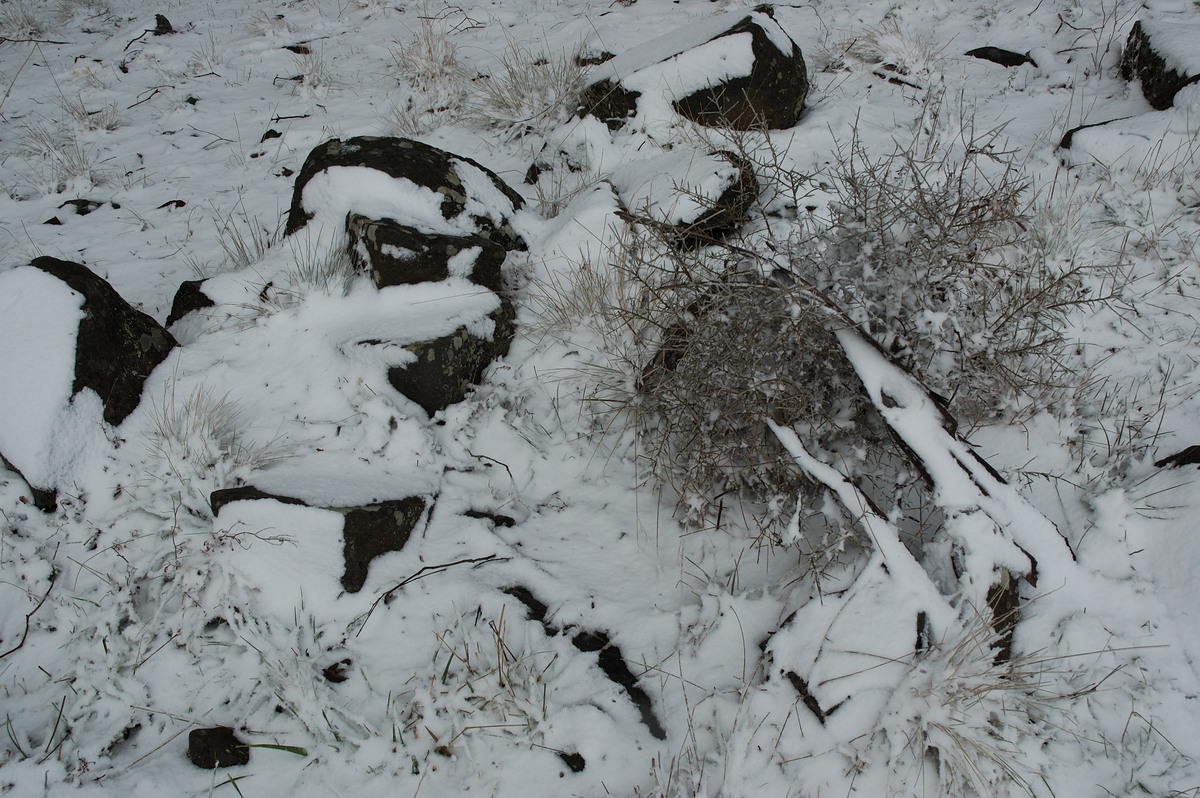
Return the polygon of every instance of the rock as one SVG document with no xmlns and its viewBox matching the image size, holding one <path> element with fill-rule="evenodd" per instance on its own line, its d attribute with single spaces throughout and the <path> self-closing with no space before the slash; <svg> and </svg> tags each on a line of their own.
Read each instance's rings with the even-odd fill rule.
<svg viewBox="0 0 1200 798">
<path fill-rule="evenodd" d="M 369 274 L 377 287 L 411 284 L 447 279 L 452 273 L 452 260 L 459 275 L 493 291 L 500 291 L 502 287 L 501 267 L 507 255 L 505 247 L 482 235 L 458 236 L 423 232 L 416 228 L 387 218 L 374 219 L 351 212 L 346 222 L 351 258 L 358 270 Z"/>
<path fill-rule="evenodd" d="M 1200 445 L 1191 445 L 1182 450 L 1164 458 L 1155 461 L 1154 465 L 1159 468 L 1167 467 L 1176 468 L 1186 465 L 1200 465 Z"/>
<path fill-rule="evenodd" d="M 1102 122 L 1085 124 L 1076 126 L 1068 130 L 1060 140 L 1058 147 L 1061 149 L 1070 149 L 1073 145 L 1076 134 L 1089 129 L 1100 127 L 1116 122 L 1123 121 L 1131 117 L 1120 117 Z"/>
<path fill-rule="evenodd" d="M 452 226 L 489 239 L 507 250 L 523 249 L 525 244 L 509 223 L 509 217 L 524 204 L 521 197 L 492 172 L 474 161 L 411 139 L 362 136 L 344 140 L 332 139 L 314 148 L 307 158 L 297 178 L 285 230 L 287 236 L 304 227 L 319 209 L 307 207 L 304 200 L 304 189 L 317 174 L 335 167 L 363 167 L 377 171 L 419 190 L 425 189 L 441 196 L 439 209 L 441 217 Z M 372 215 L 368 210 L 350 206 L 349 211 Z M 421 227 L 428 232 L 447 232 Z M 402 223 L 412 223 L 407 219 L 398 219 Z"/>
<path fill-rule="evenodd" d="M 214 306 L 214 301 L 204 293 L 203 286 L 204 280 L 185 280 L 178 288 L 174 297 L 171 310 L 166 321 L 167 327 L 171 326 L 191 312 Z"/>
<path fill-rule="evenodd" d="M 420 497 L 409 497 L 396 500 L 389 500 L 361 506 L 348 506 L 318 507 L 343 515 L 342 536 L 343 572 L 340 584 L 346 592 L 355 593 L 363 588 L 372 561 L 380 555 L 402 549 L 426 510 L 427 501 Z M 306 507 L 315 507 L 305 500 L 276 493 L 269 493 L 251 485 L 218 490 L 210 494 L 210 504 L 215 518 L 225 506 L 234 502 L 267 500 Z"/>
<path fill-rule="evenodd" d="M 269 493 L 249 485 L 232 488 L 220 489 L 211 492 L 209 502 L 214 518 L 219 515 L 222 508 L 227 504 L 238 501 L 273 500 L 288 504 L 309 506 L 301 499 Z"/>
<path fill-rule="evenodd" d="M 345 570 L 342 579 L 342 585 L 347 592 L 354 593 L 363 588 L 371 561 L 382 554 L 401 550 L 408 540 L 412 531 L 420 520 L 426 508 L 426 501 L 418 496 L 400 500 L 384 502 L 373 506 L 344 510 L 345 522 L 343 530 Z"/>
<path fill-rule="evenodd" d="M 762 6 L 749 14 L 733 12 L 657 38 L 599 65 L 581 96 L 582 110 L 604 121 L 613 130 L 621 128 L 628 119 L 665 102 L 669 109 L 694 122 L 710 126 L 745 130 L 763 126 L 773 129 L 791 128 L 799 119 L 809 88 L 806 67 L 799 47 L 774 20 L 770 6 Z"/>
<path fill-rule="evenodd" d="M 89 387 L 99 395 L 104 406 L 104 420 L 118 426 L 139 404 L 145 379 L 176 345 L 175 339 L 151 317 L 129 305 L 110 284 L 82 265 L 49 257 L 38 257 L 31 265 L 59 279 L 84 296 L 83 315 L 76 340 L 74 393 Z"/>
<path fill-rule="evenodd" d="M 192 730 L 189 734 L 187 756 L 192 763 L 200 768 L 213 769 L 221 767 L 230 767 L 248 764 L 250 759 L 250 751 L 247 745 L 237 737 L 232 728 L 223 726 Z"/>
<path fill-rule="evenodd" d="M 989 61 L 1011 69 L 1027 63 L 1037 68 L 1036 62 L 1027 54 L 1023 54 L 992 46 L 986 46 L 966 51 L 966 56 Z"/>
<path fill-rule="evenodd" d="M 405 347 L 416 356 L 416 361 L 406 365 L 389 369 L 388 378 L 391 385 L 402 394 L 417 403 L 431 416 L 451 405 L 463 400 L 471 385 L 478 382 L 487 366 L 493 360 L 506 355 L 515 333 L 514 323 L 515 311 L 510 301 L 502 296 L 500 307 L 487 316 L 495 326 L 489 339 L 474 334 L 465 327 L 459 327 L 453 334 L 430 341 L 410 344 Z"/>
<path fill-rule="evenodd" d="M 1200 81 L 1200 51 L 1196 44 L 1200 39 L 1200 20 L 1193 17 L 1185 19 L 1142 19 L 1135 23 L 1128 36 L 1120 65 L 1122 77 L 1126 80 L 1140 79 L 1144 96 L 1155 109 L 1164 110 L 1172 106 L 1176 93 L 1187 85 Z"/>
<path fill-rule="evenodd" d="M 154 36 L 159 36 L 175 34 L 176 32 L 169 20 L 162 14 L 155 14 L 155 27 L 152 31 Z"/>
<path fill-rule="evenodd" d="M 617 170 L 610 178 L 622 202 L 633 218 L 664 226 L 673 240 L 684 245 L 711 243 L 741 228 L 748 219 L 749 211 L 759 194 L 758 182 L 751 164 L 744 158 L 734 153 L 721 151 L 704 154 L 675 151 L 643 161 L 632 163 Z"/>
</svg>

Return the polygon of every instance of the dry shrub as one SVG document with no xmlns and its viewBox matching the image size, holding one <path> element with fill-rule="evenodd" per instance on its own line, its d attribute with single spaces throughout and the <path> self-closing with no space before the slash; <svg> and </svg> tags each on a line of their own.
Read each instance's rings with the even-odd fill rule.
<svg viewBox="0 0 1200 798">
<path fill-rule="evenodd" d="M 1013 402 L 1044 405 L 1077 379 L 1063 334 L 1065 315 L 1076 304 L 1101 300 L 1088 293 L 1081 266 L 1050 257 L 1030 230 L 1029 183 L 1001 145 L 998 129 L 978 136 L 969 130 L 948 143 L 923 134 L 881 156 L 869 156 L 857 134 L 839 155 L 831 174 L 836 197 L 827 226 L 791 243 L 791 267 L 825 291 L 842 309 L 933 390 L 949 398 L 956 414 L 981 422 Z"/>
</svg>

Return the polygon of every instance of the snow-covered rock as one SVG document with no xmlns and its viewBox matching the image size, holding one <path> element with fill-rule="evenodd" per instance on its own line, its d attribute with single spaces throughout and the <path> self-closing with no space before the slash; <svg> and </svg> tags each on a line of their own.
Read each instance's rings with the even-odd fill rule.
<svg viewBox="0 0 1200 798">
<path fill-rule="evenodd" d="M 285 231 L 289 235 L 304 227 L 317 214 L 342 222 L 350 212 L 373 218 L 393 218 L 426 232 L 455 235 L 482 235 L 510 250 L 524 246 L 509 222 L 511 215 L 524 204 L 522 198 L 491 171 L 472 160 L 411 139 L 362 136 L 342 140 L 330 139 L 311 151 L 297 177 Z"/>
<path fill-rule="evenodd" d="M 748 14 L 737 12 L 718 16 L 685 29 L 672 32 L 627 51 L 597 67 L 580 99 L 584 111 L 604 121 L 614 130 L 623 126 L 629 117 L 647 115 L 658 118 L 674 112 L 699 124 L 745 130 L 762 126 L 773 129 L 785 129 L 796 125 L 809 89 L 806 66 L 800 48 L 776 22 L 769 6 Z"/>
<path fill-rule="evenodd" d="M 1200 80 L 1200 18 L 1192 16 L 1180 19 L 1166 16 L 1139 20 L 1130 31 L 1121 62 L 1121 74 L 1127 80 L 1140 79 L 1143 94 L 1154 108 L 1163 110 L 1172 106 L 1177 92 L 1184 87 Z"/>
<path fill-rule="evenodd" d="M 746 222 L 749 209 L 758 196 L 759 188 L 753 168 L 746 159 L 729 152 L 702 153 L 677 150 L 642 161 L 633 162 L 616 170 L 610 178 L 627 210 L 633 215 L 674 229 L 682 241 L 709 241 L 734 231 Z"/>
<path fill-rule="evenodd" d="M 0 357 L 0 371 L 10 376 L 0 383 L 0 452 L 28 481 L 31 488 L 52 491 L 67 480 L 76 463 L 103 441 L 103 422 L 118 426 L 139 404 L 145 379 L 176 345 L 172 336 L 150 317 L 129 305 L 110 284 L 82 265 L 41 256 L 29 265 L 0 274 L 0 336 L 6 342 Z M 50 503 L 49 493 L 39 503 Z"/>
</svg>

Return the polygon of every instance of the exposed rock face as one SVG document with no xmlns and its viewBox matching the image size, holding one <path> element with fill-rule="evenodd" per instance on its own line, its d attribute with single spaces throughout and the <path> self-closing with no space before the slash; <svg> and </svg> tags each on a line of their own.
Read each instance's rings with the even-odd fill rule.
<svg viewBox="0 0 1200 798">
<path fill-rule="evenodd" d="M 451 275 L 451 262 L 457 260 L 458 271 L 473 282 L 495 292 L 502 289 L 501 267 L 507 255 L 507 249 L 483 235 L 455 236 L 426 232 L 387 218 L 377 220 L 351 212 L 346 222 L 351 258 L 358 269 L 369 274 L 377 287 L 412 284 L 448 279 Z"/>
<path fill-rule="evenodd" d="M 305 188 L 320 172 L 337 167 L 356 167 L 374 170 L 397 182 L 397 190 L 426 190 L 441 198 L 437 210 L 446 224 L 439 227 L 426 218 L 395 218 L 374 216 L 351 205 L 345 221 L 350 256 L 358 269 L 370 275 L 379 289 L 461 278 L 497 295 L 502 289 L 502 266 L 509 251 L 525 247 L 509 220 L 524 201 L 496 175 L 474 161 L 416 141 L 400 138 L 359 137 L 325 142 L 311 152 L 297 179 L 286 230 L 290 234 L 301 229 L 322 209 L 305 206 Z M 407 348 L 416 355 L 416 362 L 389 369 L 390 384 L 431 414 L 463 399 L 471 384 L 477 382 L 489 362 L 506 354 L 512 339 L 514 311 L 509 301 L 501 296 L 500 307 L 484 318 L 439 339 L 408 344 Z M 491 335 L 473 332 L 490 321 Z"/>
<path fill-rule="evenodd" d="M 49 257 L 38 257 L 31 265 L 56 277 L 84 296 L 83 313 L 76 344 L 74 393 L 89 387 L 99 395 L 104 405 L 104 420 L 118 426 L 140 403 L 143 383 L 156 366 L 163 361 L 176 345 L 174 338 L 152 318 L 129 305 L 110 284 L 82 265 Z"/>
<path fill-rule="evenodd" d="M 213 306 L 215 304 L 212 299 L 205 294 L 202 287 L 205 280 L 198 279 L 184 281 L 178 288 L 174 297 L 171 310 L 167 318 L 167 326 L 169 327 L 191 312 Z"/>
<path fill-rule="evenodd" d="M 501 306 L 487 316 L 495 326 L 490 337 L 482 337 L 474 334 L 465 327 L 458 328 L 453 334 L 431 341 L 410 344 L 406 348 L 417 356 L 417 360 L 405 366 L 389 368 L 388 379 L 395 389 L 418 404 L 431 416 L 452 404 L 462 401 L 472 384 L 477 383 L 490 362 L 506 354 L 515 332 L 514 324 L 515 310 L 507 298 L 501 296 Z"/>
<path fill-rule="evenodd" d="M 781 130 L 796 125 L 810 86 L 802 52 L 775 21 L 768 6 L 746 15 L 724 15 L 699 26 L 670 33 L 616 57 L 598 67 L 592 83 L 584 89 L 581 98 L 582 110 L 606 122 L 615 131 L 640 112 L 640 105 L 661 95 L 678 114 L 699 124 L 743 130 L 762 126 Z M 720 59 L 729 74 L 713 74 L 700 86 L 681 76 Z"/>
<path fill-rule="evenodd" d="M 441 195 L 440 212 L 444 218 L 493 241 L 508 250 L 523 248 L 524 244 L 508 222 L 508 217 L 524 203 L 521 197 L 492 172 L 474 161 L 417 141 L 403 138 L 361 136 L 344 140 L 332 139 L 318 146 L 310 153 L 297 177 L 284 234 L 289 235 L 304 227 L 318 209 L 305 207 L 303 190 L 315 175 L 332 167 L 363 167 L 380 172 L 394 179 L 406 181 Z"/>
<path fill-rule="evenodd" d="M 1155 109 L 1164 110 L 1172 106 L 1177 92 L 1188 85 L 1200 81 L 1200 54 L 1195 45 L 1200 39 L 1200 20 L 1192 18 L 1188 20 L 1144 19 L 1135 23 L 1128 36 L 1121 63 L 1121 76 L 1127 80 L 1140 79 L 1144 96 Z"/>
<path fill-rule="evenodd" d="M 426 509 L 426 501 L 418 497 L 410 497 L 402 500 L 385 502 L 367 507 L 344 510 L 345 520 L 343 531 L 345 568 L 341 583 L 347 592 L 354 593 L 363 588 L 371 561 L 382 554 L 401 550 Z"/>
<path fill-rule="evenodd" d="M 348 593 L 359 592 L 365 583 L 371 562 L 380 555 L 402 549 L 427 508 L 427 501 L 418 496 L 353 507 L 321 507 L 339 513 L 344 517 L 342 532 L 344 569 L 341 584 Z M 210 497 L 210 504 L 215 518 L 224 507 L 232 502 L 270 500 L 292 505 L 311 506 L 308 502 L 296 498 L 263 491 L 256 487 L 248 485 L 214 491 Z"/>
<path fill-rule="evenodd" d="M 1007 68 L 1014 68 L 1026 64 L 1037 67 L 1036 62 L 1027 54 L 1020 53 L 992 46 L 984 46 L 967 51 L 965 55 L 998 64 Z"/>
</svg>

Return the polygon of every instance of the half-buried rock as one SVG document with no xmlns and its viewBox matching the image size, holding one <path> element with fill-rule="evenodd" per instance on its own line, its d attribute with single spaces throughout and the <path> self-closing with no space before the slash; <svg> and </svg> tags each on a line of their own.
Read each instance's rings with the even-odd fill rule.
<svg viewBox="0 0 1200 798">
<path fill-rule="evenodd" d="M 278 596 L 264 594 L 264 603 L 286 613 L 291 603 L 336 598 L 331 589 L 336 571 L 341 570 L 340 587 L 350 594 L 363 589 L 373 559 L 402 549 L 425 513 L 428 501 L 418 496 L 357 506 L 312 507 L 304 500 L 276 493 L 269 493 L 252 486 L 215 490 L 209 499 L 218 528 L 231 537 L 241 534 L 245 537 L 232 550 L 234 558 L 230 564 L 248 577 L 263 576 L 258 582 L 265 591 L 278 582 L 277 575 L 281 570 L 289 574 L 288 583 L 278 585 Z M 253 531 L 259 526 L 266 527 L 269 518 L 271 529 L 289 528 L 287 534 L 265 534 Z"/>
<path fill-rule="evenodd" d="M 0 453 L 38 493 L 39 505 L 53 505 L 53 490 L 66 483 L 86 452 L 104 444 L 103 422 L 117 426 L 139 405 L 145 380 L 177 344 L 171 335 L 152 318 L 129 305 L 109 283 L 80 264 L 41 256 L 28 265 L 0 274 L 0 372 L 10 377 L 0 382 Z"/>
<path fill-rule="evenodd" d="M 1146 18 L 1135 23 L 1128 36 L 1121 62 L 1121 76 L 1127 80 L 1140 79 L 1143 94 L 1155 109 L 1164 110 L 1173 106 L 1175 96 L 1182 88 L 1200 80 L 1200 17 L 1191 15 L 1180 18 L 1165 15 L 1160 18 Z"/>
<path fill-rule="evenodd" d="M 757 179 L 752 167 L 745 158 L 730 152 L 703 153 L 677 150 L 642 161 L 633 162 L 614 171 L 609 178 L 627 211 L 633 218 L 658 227 L 677 244 L 686 245 L 710 243 L 736 231 L 747 222 L 749 211 L 759 194 Z"/>
<path fill-rule="evenodd" d="M 522 198 L 493 173 L 476 162 L 417 141 L 402 138 L 358 137 L 326 141 L 311 152 L 297 179 L 286 231 L 295 236 L 316 224 L 318 237 L 332 224 L 344 231 L 351 261 L 381 289 L 395 291 L 422 284 L 457 281 L 464 290 L 495 294 L 490 310 L 474 318 L 464 318 L 449 335 L 403 345 L 412 357 L 388 370 L 388 378 L 393 387 L 432 415 L 463 399 L 491 361 L 506 354 L 512 339 L 514 311 L 508 299 L 500 295 L 503 285 L 502 267 L 509 251 L 525 247 L 510 218 L 522 206 Z"/>
<path fill-rule="evenodd" d="M 744 130 L 762 127 L 781 130 L 796 125 L 809 89 L 806 67 L 799 47 L 776 22 L 768 5 L 750 13 L 734 12 L 667 34 L 619 55 L 597 67 L 581 97 L 582 109 L 616 130 L 634 116 L 663 117 L 675 113 L 703 125 Z"/>
<path fill-rule="evenodd" d="M 469 158 L 459 156 L 421 142 L 404 138 L 362 136 L 328 140 L 311 151 L 298 175 L 284 233 L 289 236 L 307 225 L 317 214 L 332 212 L 344 219 L 348 211 L 375 218 L 389 217 L 423 231 L 456 235 L 482 235 L 508 250 L 525 247 L 510 222 L 510 216 L 524 204 L 520 196 L 489 170 Z M 349 191 L 330 190 L 333 183 L 348 187 Z"/>
</svg>

